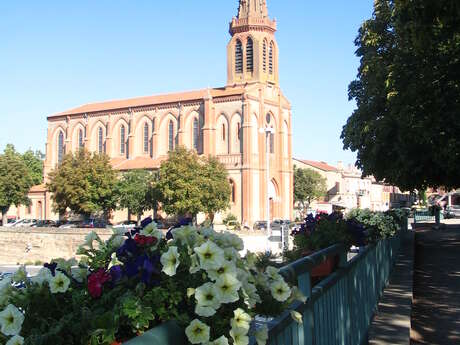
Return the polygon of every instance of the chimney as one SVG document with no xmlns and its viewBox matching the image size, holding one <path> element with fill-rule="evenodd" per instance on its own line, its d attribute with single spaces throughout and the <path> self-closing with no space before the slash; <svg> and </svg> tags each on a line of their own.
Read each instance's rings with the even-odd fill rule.
<svg viewBox="0 0 460 345">
<path fill-rule="evenodd" d="M 337 169 L 340 171 L 343 171 L 344 169 L 343 163 L 342 161 L 338 161 L 337 165 Z"/>
</svg>

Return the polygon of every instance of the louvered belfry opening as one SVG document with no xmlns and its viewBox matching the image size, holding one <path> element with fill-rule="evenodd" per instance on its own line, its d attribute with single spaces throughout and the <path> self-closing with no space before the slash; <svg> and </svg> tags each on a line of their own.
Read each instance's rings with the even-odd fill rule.
<svg viewBox="0 0 460 345">
<path fill-rule="evenodd" d="M 235 53 L 235 65 L 236 73 L 243 73 L 243 55 L 242 44 L 240 40 L 237 40 L 236 42 Z"/>
<path fill-rule="evenodd" d="M 247 62 L 246 60 L 247 68 L 247 72 L 253 72 L 254 68 L 253 49 L 253 40 L 250 38 L 249 37 L 247 42 L 246 49 L 246 56 Z"/>
<path fill-rule="evenodd" d="M 273 42 L 271 42 L 269 52 L 269 74 L 273 74 L 273 53 L 274 47 Z"/>
</svg>

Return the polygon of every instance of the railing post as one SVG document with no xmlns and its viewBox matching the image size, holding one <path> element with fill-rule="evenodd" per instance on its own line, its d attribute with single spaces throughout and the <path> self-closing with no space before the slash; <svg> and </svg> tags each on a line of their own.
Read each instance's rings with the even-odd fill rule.
<svg viewBox="0 0 460 345">
<path fill-rule="evenodd" d="M 303 317 L 303 340 L 299 335 L 299 340 L 300 344 L 308 345 L 312 345 L 316 344 L 314 337 L 314 307 L 311 303 L 311 307 L 305 309 Z M 312 288 L 310 272 L 306 272 L 298 277 L 298 283 L 300 291 L 304 294 L 307 299 L 307 302 L 311 301 L 312 293 Z"/>
</svg>

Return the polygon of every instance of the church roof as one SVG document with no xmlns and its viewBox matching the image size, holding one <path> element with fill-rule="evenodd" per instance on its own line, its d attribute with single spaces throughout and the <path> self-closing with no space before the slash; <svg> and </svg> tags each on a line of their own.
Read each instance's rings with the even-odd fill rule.
<svg viewBox="0 0 460 345">
<path fill-rule="evenodd" d="M 204 89 L 192 91 L 140 97 L 128 99 L 114 100 L 87 104 L 71 109 L 49 116 L 48 118 L 58 117 L 72 115 L 111 111 L 147 106 L 189 101 L 205 99 L 210 96 L 213 98 L 240 95 L 244 94 L 244 88 L 214 88 L 212 89 Z"/>
<path fill-rule="evenodd" d="M 159 168 L 162 162 L 167 159 L 167 156 L 161 157 L 155 159 L 148 157 L 141 157 L 139 156 L 132 159 L 120 158 L 114 158 L 110 160 L 110 162 L 114 170 L 124 171 L 136 169 L 155 169 Z"/>
<path fill-rule="evenodd" d="M 319 170 L 335 172 L 339 170 L 337 168 L 330 165 L 325 162 L 321 161 L 319 161 L 303 160 L 294 158 L 294 160 L 296 160 L 306 165 L 319 169 Z"/>
</svg>

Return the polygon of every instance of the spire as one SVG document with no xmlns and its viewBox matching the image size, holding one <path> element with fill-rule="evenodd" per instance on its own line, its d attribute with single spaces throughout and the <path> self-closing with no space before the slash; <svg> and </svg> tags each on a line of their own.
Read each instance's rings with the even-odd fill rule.
<svg viewBox="0 0 460 345">
<path fill-rule="evenodd" d="M 238 19 L 249 18 L 249 17 L 254 18 L 268 18 L 268 12 L 267 7 L 266 0 L 240 0 L 239 3 Z"/>
</svg>

